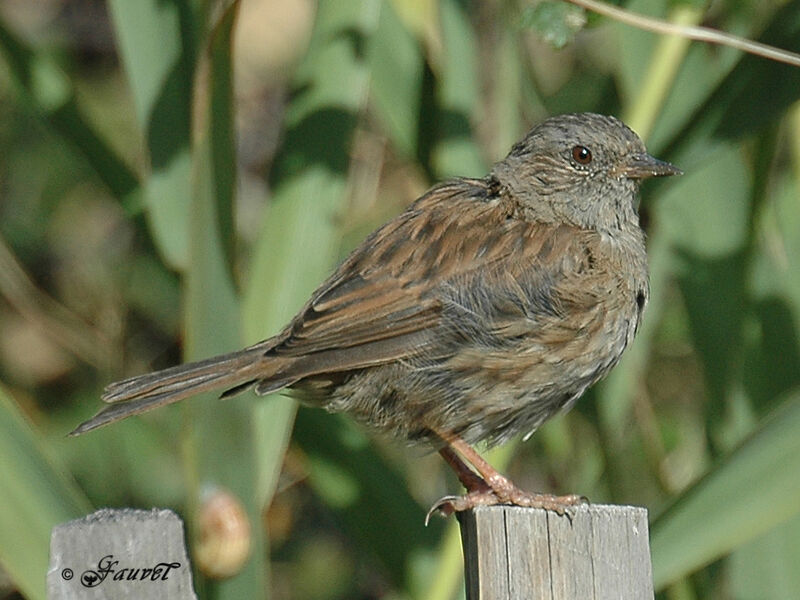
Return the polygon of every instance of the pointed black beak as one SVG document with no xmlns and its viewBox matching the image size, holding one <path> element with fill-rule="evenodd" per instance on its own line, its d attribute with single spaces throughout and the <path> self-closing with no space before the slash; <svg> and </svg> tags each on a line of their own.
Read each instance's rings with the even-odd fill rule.
<svg viewBox="0 0 800 600">
<path fill-rule="evenodd" d="M 647 154 L 629 156 L 622 165 L 616 168 L 617 174 L 633 179 L 643 179 L 653 177 L 679 175 L 684 174 L 682 170 L 667 162 L 659 160 Z"/>
</svg>

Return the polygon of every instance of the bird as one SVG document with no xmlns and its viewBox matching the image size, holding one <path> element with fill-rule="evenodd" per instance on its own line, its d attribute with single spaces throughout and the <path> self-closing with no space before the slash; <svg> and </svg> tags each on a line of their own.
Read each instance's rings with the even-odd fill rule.
<svg viewBox="0 0 800 600">
<path fill-rule="evenodd" d="M 430 509 L 446 515 L 482 505 L 505 504 L 543 508 L 561 514 L 585 499 L 575 494 L 562 496 L 524 491 L 492 467 L 474 447 L 482 441 L 488 448 L 523 433 L 526 439 L 550 417 L 570 409 L 579 397 L 614 367 L 637 333 L 648 300 L 649 284 L 645 237 L 638 217 L 639 183 L 647 178 L 682 174 L 679 168 L 651 156 L 639 136 L 618 118 L 592 113 L 572 113 L 549 117 L 533 127 L 484 178 L 457 177 L 436 184 L 396 217 L 377 229 L 346 257 L 279 334 L 242 350 L 117 381 L 106 387 L 101 399 L 110 405 L 72 431 L 74 436 L 203 392 L 222 389 L 225 398 L 251 388 L 258 396 L 284 390 L 306 404 L 348 414 L 370 427 L 411 443 L 427 444 L 439 452 L 466 489 L 466 494 L 445 496 Z"/>
</svg>

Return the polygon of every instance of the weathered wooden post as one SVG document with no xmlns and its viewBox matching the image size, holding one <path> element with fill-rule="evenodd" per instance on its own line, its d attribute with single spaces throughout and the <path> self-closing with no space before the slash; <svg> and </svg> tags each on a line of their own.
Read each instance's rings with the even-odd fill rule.
<svg viewBox="0 0 800 600">
<path fill-rule="evenodd" d="M 113 598 L 118 599 L 167 598 L 177 600 L 197 600 L 192 585 L 191 569 L 185 547 L 183 522 L 174 512 L 167 510 L 101 509 L 88 516 L 56 526 L 51 534 L 50 564 L 47 578 L 48 600 L 83 598 Z"/>
<path fill-rule="evenodd" d="M 543 510 L 508 506 L 479 507 L 459 514 L 464 552 L 467 600 L 654 600 L 649 544 L 647 510 L 639 507 L 588 504 L 574 508 L 570 518 Z"/>
</svg>

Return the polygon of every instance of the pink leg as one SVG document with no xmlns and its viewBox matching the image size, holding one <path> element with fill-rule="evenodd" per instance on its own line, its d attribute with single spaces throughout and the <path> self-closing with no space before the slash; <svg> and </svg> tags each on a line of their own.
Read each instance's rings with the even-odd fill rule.
<svg viewBox="0 0 800 600">
<path fill-rule="evenodd" d="M 456 474 L 459 480 L 462 484 L 469 492 L 476 491 L 485 491 L 489 489 L 488 484 L 469 467 L 450 446 L 446 446 L 438 450 L 440 454 Z"/>
<path fill-rule="evenodd" d="M 430 510 L 428 516 L 437 510 L 447 515 L 482 505 L 508 504 L 517 506 L 541 508 L 555 512 L 560 515 L 564 515 L 569 507 L 585 502 L 585 498 L 575 495 L 559 496 L 527 492 L 519 488 L 511 481 L 496 470 L 469 445 L 456 435 L 439 435 L 447 445 L 441 449 L 440 453 L 454 470 L 468 493 L 463 496 L 448 496 L 439 500 Z M 476 475 L 467 465 L 464 460 L 473 466 L 480 476 Z"/>
</svg>

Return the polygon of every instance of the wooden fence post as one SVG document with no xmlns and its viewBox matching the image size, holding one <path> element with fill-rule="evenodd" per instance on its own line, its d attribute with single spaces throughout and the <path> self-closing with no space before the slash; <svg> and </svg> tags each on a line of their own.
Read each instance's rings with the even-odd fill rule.
<svg viewBox="0 0 800 600">
<path fill-rule="evenodd" d="M 50 563 L 47 579 L 48 600 L 95 598 L 135 599 L 148 598 L 168 598 L 174 600 L 197 600 L 192 585 L 192 574 L 185 546 L 183 523 L 176 513 L 168 510 L 101 509 L 90 515 L 54 527 L 51 534 Z"/>
<path fill-rule="evenodd" d="M 574 508 L 570 518 L 540 509 L 500 506 L 479 507 L 459 515 L 464 553 L 467 600 L 654 600 L 649 544 L 647 510 L 639 507 L 588 504 Z"/>
</svg>

